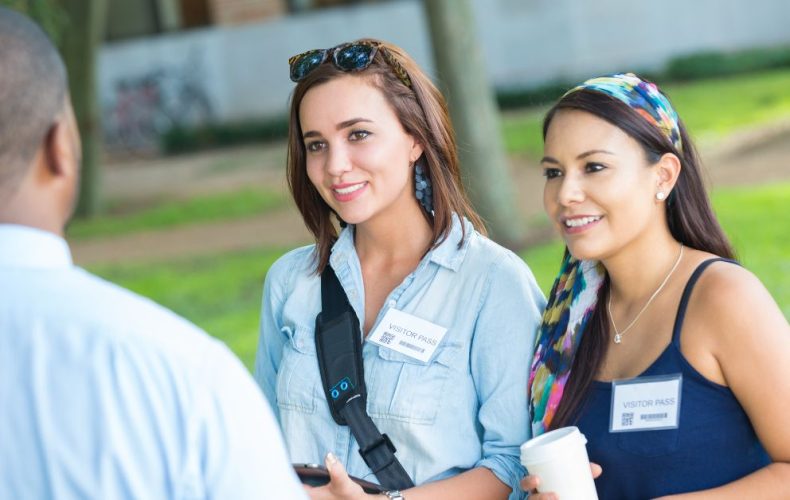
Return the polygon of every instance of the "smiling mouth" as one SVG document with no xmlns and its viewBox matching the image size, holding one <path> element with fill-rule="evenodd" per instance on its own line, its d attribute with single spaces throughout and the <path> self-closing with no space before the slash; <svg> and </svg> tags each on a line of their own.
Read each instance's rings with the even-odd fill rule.
<svg viewBox="0 0 790 500">
<path fill-rule="evenodd" d="M 579 228 L 590 224 L 599 221 L 603 216 L 588 216 L 586 217 L 571 218 L 563 220 L 563 225 L 567 228 Z"/>
<path fill-rule="evenodd" d="M 355 192 L 363 188 L 366 184 L 366 181 L 361 183 L 352 185 L 340 188 L 333 188 L 333 191 L 341 195 L 347 195 Z"/>
</svg>

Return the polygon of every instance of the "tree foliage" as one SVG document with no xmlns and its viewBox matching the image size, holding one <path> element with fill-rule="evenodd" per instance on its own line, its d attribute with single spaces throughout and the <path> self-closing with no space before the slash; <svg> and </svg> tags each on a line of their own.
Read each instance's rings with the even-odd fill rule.
<svg viewBox="0 0 790 500">
<path fill-rule="evenodd" d="M 36 21 L 49 36 L 57 46 L 60 46 L 63 36 L 64 31 L 68 23 L 68 17 L 64 9 L 54 0 L 0 0 L 0 5 L 26 14 Z"/>
</svg>

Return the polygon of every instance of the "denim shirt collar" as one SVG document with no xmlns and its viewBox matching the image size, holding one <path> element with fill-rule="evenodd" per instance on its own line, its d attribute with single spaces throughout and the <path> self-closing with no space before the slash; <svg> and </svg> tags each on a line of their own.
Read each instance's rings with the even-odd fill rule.
<svg viewBox="0 0 790 500">
<path fill-rule="evenodd" d="M 469 245 L 471 239 L 475 232 L 473 225 L 466 218 L 462 218 L 454 214 L 452 218 L 452 225 L 447 237 L 436 247 L 431 250 L 428 255 L 430 261 L 457 272 L 465 258 Z"/>
<path fill-rule="evenodd" d="M 423 260 L 427 260 L 454 271 L 458 270 L 462 264 L 468 248 L 470 239 L 475 231 L 473 225 L 465 218 L 453 215 L 451 228 L 447 237 L 437 246 L 431 249 Z M 330 263 L 335 271 L 344 263 L 348 263 L 351 258 L 357 254 L 354 244 L 354 225 L 349 225 L 342 229 L 331 250 Z M 465 237 L 459 248 L 459 243 L 464 235 Z"/>
</svg>

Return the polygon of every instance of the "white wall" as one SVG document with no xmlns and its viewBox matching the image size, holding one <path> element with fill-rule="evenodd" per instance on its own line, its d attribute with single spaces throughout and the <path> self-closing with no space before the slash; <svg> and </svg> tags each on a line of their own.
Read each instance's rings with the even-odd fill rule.
<svg viewBox="0 0 790 500">
<path fill-rule="evenodd" d="M 605 72 L 627 70 L 659 69 L 673 56 L 708 50 L 725 50 L 790 43 L 790 2 L 782 0 L 664 0 L 658 3 L 624 0 L 476 0 L 474 4 L 480 34 L 487 57 L 487 68 L 492 81 L 499 86 L 520 86 L 555 79 L 579 79 Z"/>
<path fill-rule="evenodd" d="M 497 87 L 523 87 L 557 79 L 573 80 L 611 71 L 658 69 L 672 56 L 706 50 L 734 49 L 779 44 L 790 45 L 790 3 L 786 0 L 665 0 L 661 3 L 624 0 L 473 0 L 479 38 L 482 44 L 489 78 Z M 232 28 L 213 28 L 107 45 L 101 51 L 99 65 L 99 86 L 103 105 L 109 110 L 117 97 L 116 82 L 164 69 L 175 87 L 189 81 L 210 101 L 215 119 L 225 121 L 285 114 L 292 85 L 288 77 L 287 57 L 304 50 L 326 47 L 365 36 L 387 39 L 403 47 L 432 75 L 433 64 L 426 22 L 419 0 L 395 0 L 385 3 L 324 10 L 275 19 L 265 23 Z"/>
</svg>

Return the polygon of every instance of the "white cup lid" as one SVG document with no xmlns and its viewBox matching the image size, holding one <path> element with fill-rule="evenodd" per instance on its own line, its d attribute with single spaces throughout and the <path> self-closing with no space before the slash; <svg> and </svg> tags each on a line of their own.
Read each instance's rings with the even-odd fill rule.
<svg viewBox="0 0 790 500">
<path fill-rule="evenodd" d="M 546 461 L 569 456 L 578 452 L 580 445 L 583 449 L 587 441 L 583 435 L 576 426 L 571 426 L 558 429 L 545 433 L 526 442 L 521 447 L 521 455 L 522 463 L 534 463 Z"/>
</svg>

